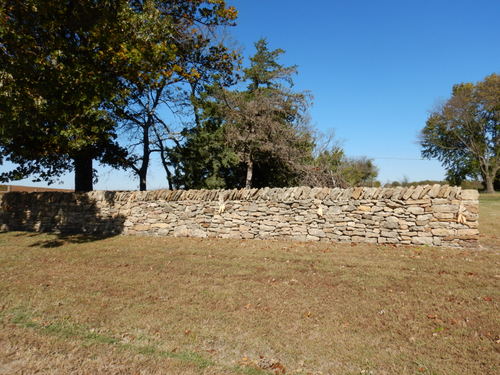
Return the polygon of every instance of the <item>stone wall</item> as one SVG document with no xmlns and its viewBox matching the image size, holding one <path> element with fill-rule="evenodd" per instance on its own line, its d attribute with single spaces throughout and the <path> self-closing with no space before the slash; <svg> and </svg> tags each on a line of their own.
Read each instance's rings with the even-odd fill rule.
<svg viewBox="0 0 500 375">
<path fill-rule="evenodd" d="M 281 189 L 205 190 L 132 192 L 51 193 L 5 193 L 1 199 L 0 226 L 2 230 L 52 231 L 67 233 L 82 233 L 143 235 L 273 239 L 283 238 L 304 241 L 327 241 L 456 246 L 475 246 L 478 240 L 478 192 L 474 190 L 462 190 L 456 187 L 429 185 L 406 188 L 366 188 L 338 189 L 301 187 Z"/>
</svg>

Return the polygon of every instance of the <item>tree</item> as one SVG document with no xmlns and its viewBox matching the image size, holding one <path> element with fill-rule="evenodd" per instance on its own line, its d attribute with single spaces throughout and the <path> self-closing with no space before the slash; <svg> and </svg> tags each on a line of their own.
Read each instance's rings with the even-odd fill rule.
<svg viewBox="0 0 500 375">
<path fill-rule="evenodd" d="M 177 144 L 168 151 L 168 156 L 174 167 L 174 174 L 172 178 L 175 186 L 187 189 L 210 189 L 238 187 L 241 173 L 239 166 L 239 160 L 235 152 L 226 144 L 224 130 L 224 116 L 220 104 L 216 102 L 214 91 L 219 90 L 218 86 L 206 85 L 203 91 L 196 96 L 192 94 L 191 101 L 195 115 L 195 126 L 183 130 L 182 135 L 184 142 L 181 144 Z"/>
<path fill-rule="evenodd" d="M 344 177 L 341 173 L 341 169 L 345 158 L 344 152 L 340 145 L 334 143 L 334 136 L 332 132 L 329 136 L 318 134 L 314 137 L 314 149 L 309 160 L 304 163 L 301 174 L 300 183 L 301 185 L 313 187 L 347 187 L 347 183 Z"/>
<path fill-rule="evenodd" d="M 348 186 L 372 186 L 378 174 L 378 170 L 371 159 L 364 157 L 358 158 L 344 158 L 341 165 L 339 172 L 346 182 Z"/>
<path fill-rule="evenodd" d="M 102 162 L 116 166 L 126 153 L 117 145 L 114 124 L 105 110 L 105 104 L 118 96 L 121 89 L 119 79 L 123 58 L 115 53 L 127 37 L 122 16 L 127 6 L 126 1 L 43 1 L 39 0 L 19 1 L 3 0 L 0 9 L 0 152 L 5 159 L 18 164 L 17 168 L 1 176 L 3 180 L 23 178 L 33 174 L 50 182 L 68 170 L 75 170 L 75 190 L 91 190 L 93 175 L 92 160 L 97 159 Z"/>
<path fill-rule="evenodd" d="M 255 44 L 256 54 L 250 58 L 251 66 L 244 70 L 244 80 L 249 81 L 247 91 L 224 91 L 223 99 L 226 124 L 225 131 L 227 142 L 246 166 L 245 188 L 251 188 L 255 165 L 262 161 L 269 166 L 275 164 L 281 166 L 281 170 L 290 172 L 291 177 L 296 174 L 297 166 L 302 164 L 304 158 L 309 156 L 313 146 L 309 131 L 305 125 L 305 112 L 309 103 L 309 96 L 305 93 L 295 93 L 290 88 L 283 85 L 284 81 L 289 87 L 293 84 L 291 75 L 296 73 L 296 67 L 284 67 L 278 63 L 277 59 L 284 51 L 280 49 L 269 51 L 266 40 L 262 39 Z M 282 181 L 285 185 L 289 183 Z"/>
<path fill-rule="evenodd" d="M 196 126 L 182 131 L 185 141 L 170 150 L 169 157 L 175 167 L 174 179 L 176 187 L 197 188 L 280 187 L 302 185 L 332 187 L 344 187 L 362 184 L 373 184 L 377 171 L 371 160 L 346 158 L 341 147 L 335 143 L 333 134 L 327 136 L 317 133 L 309 126 L 306 112 L 309 101 L 307 93 L 294 93 L 290 87 L 293 83 L 291 77 L 296 71 L 295 67 L 284 67 L 276 61 L 284 51 L 280 49 L 270 51 L 265 40 L 256 42 L 256 54 L 250 58 L 250 66 L 244 70 L 243 82 L 247 82 L 247 89 L 242 91 L 225 89 L 216 84 L 205 87 L 198 97 L 191 97 L 196 116 Z"/>
<path fill-rule="evenodd" d="M 176 31 L 189 28 L 195 37 L 202 35 L 192 25 L 198 21 L 209 26 L 213 20 L 235 19 L 236 9 L 226 6 L 225 0 L 177 0 L 173 1 L 123 0 L 29 0 L 25 1 L 1 0 L 0 15 L 0 154 L 3 159 L 19 164 L 15 170 L 2 174 L 1 179 L 18 179 L 35 174 L 41 179 L 51 182 L 66 171 L 75 170 L 75 189 L 85 191 L 92 190 L 93 171 L 92 163 L 95 159 L 113 166 L 129 166 L 130 161 L 125 150 L 117 144 L 116 120 L 110 115 L 110 108 L 127 104 L 130 87 L 125 82 L 143 82 L 151 78 L 150 74 L 158 61 L 155 57 L 175 56 L 182 54 L 173 43 L 149 43 L 144 29 L 132 27 L 147 9 L 154 8 L 169 24 L 170 40 L 184 37 Z M 148 50 L 154 44 L 155 48 Z"/>
<path fill-rule="evenodd" d="M 256 43 L 257 53 L 252 56 L 250 66 L 243 70 L 244 74 L 240 83 L 248 83 L 247 90 L 240 91 L 228 89 L 217 81 L 202 86 L 197 95 L 190 96 L 195 115 L 195 127 L 183 130 L 185 141 L 171 150 L 170 157 L 177 169 L 173 178 L 179 186 L 187 188 L 235 188 L 249 186 L 289 186 L 299 183 L 299 162 L 309 157 L 312 146 L 312 138 L 309 130 L 305 125 L 305 112 L 308 102 L 308 96 L 304 93 L 295 93 L 281 83 L 291 84 L 291 76 L 295 71 L 295 67 L 283 67 L 275 61 L 284 51 L 279 49 L 270 52 L 264 39 Z"/>
<path fill-rule="evenodd" d="M 480 175 L 488 193 L 494 192 L 494 181 L 500 170 L 500 160 L 499 156 L 500 144 L 500 75 L 492 74 L 476 84 L 470 83 L 457 84 L 453 86 L 451 98 L 446 101 L 443 105 L 431 113 L 421 134 L 420 141 L 422 148 L 422 156 L 428 158 L 438 158 L 447 170 L 448 179 L 457 183 L 467 176 Z"/>
<path fill-rule="evenodd" d="M 130 42 L 140 56 L 140 61 L 147 65 L 138 79 L 131 79 L 124 81 L 129 93 L 127 105 L 116 110 L 117 120 L 122 126 L 122 131 L 132 139 L 129 149 L 135 156 L 130 166 L 139 177 L 140 190 L 146 190 L 147 182 L 147 173 L 152 153 L 159 153 L 166 172 L 169 187 L 172 187 L 172 177 L 170 172 L 169 143 L 179 144 L 180 133 L 175 131 L 161 114 L 170 111 L 174 116 L 183 112 L 183 107 L 187 107 L 191 96 L 196 94 L 197 87 L 212 80 L 216 73 L 218 80 L 225 83 L 230 80 L 238 57 L 236 53 L 230 51 L 221 43 L 216 43 L 216 28 L 222 25 L 231 25 L 237 14 L 219 6 L 225 2 L 211 2 L 212 6 L 204 3 L 203 7 L 190 9 L 191 13 L 183 11 L 162 8 L 160 3 L 145 1 L 135 23 L 130 25 L 135 31 L 136 40 Z M 137 154 L 136 148 L 140 149 Z"/>
<path fill-rule="evenodd" d="M 309 156 L 312 146 L 309 132 L 298 123 L 294 123 L 298 112 L 306 106 L 302 98 L 291 93 L 263 88 L 259 88 L 251 92 L 226 92 L 225 100 L 229 107 L 226 114 L 227 125 L 225 129 L 226 141 L 236 153 L 246 167 L 245 187 L 250 188 L 252 184 L 254 168 L 256 164 L 262 163 L 269 164 L 273 161 L 283 168 L 288 169 L 293 173 L 302 162 L 304 158 Z"/>
</svg>

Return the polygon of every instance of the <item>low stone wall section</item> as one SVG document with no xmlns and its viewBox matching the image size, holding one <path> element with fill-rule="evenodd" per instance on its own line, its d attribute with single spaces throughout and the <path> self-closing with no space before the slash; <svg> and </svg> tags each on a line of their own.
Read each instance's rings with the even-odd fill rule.
<svg viewBox="0 0 500 375">
<path fill-rule="evenodd" d="M 163 190 L 144 192 L 122 192 L 98 191 L 87 193 L 64 193 L 60 192 L 26 193 L 15 192 L 3 194 L 1 200 L 0 229 L 72 233 L 144 235 L 257 239 L 289 239 L 303 241 L 328 241 L 451 246 L 476 246 L 478 241 L 478 192 L 444 185 L 429 185 L 405 188 L 363 188 L 341 189 L 297 187 L 230 190 Z"/>
</svg>

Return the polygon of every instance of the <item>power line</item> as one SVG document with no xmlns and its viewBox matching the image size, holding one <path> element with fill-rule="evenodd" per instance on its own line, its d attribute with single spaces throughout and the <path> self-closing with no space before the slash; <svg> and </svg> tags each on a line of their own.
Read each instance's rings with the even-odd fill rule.
<svg viewBox="0 0 500 375">
<path fill-rule="evenodd" d="M 414 161 L 432 161 L 431 159 L 415 158 L 394 157 L 381 157 L 367 156 L 363 156 L 361 157 L 365 157 L 368 159 L 375 159 L 394 160 L 407 160 Z"/>
</svg>

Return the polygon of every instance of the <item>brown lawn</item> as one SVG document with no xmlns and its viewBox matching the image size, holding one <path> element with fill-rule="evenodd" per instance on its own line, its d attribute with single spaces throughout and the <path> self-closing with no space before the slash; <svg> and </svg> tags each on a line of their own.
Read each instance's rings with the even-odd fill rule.
<svg viewBox="0 0 500 375">
<path fill-rule="evenodd" d="M 284 242 L 136 237 L 120 236 L 101 240 L 83 237 L 60 238 L 54 235 L 22 233 L 0 233 L 0 374 L 362 374 L 497 374 L 500 348 L 499 299 L 500 195 L 482 197 L 481 210 L 482 247 L 474 250 L 422 247 L 402 247 Z"/>
</svg>

